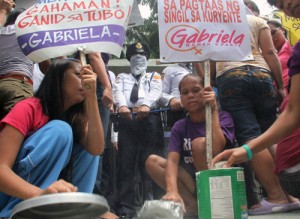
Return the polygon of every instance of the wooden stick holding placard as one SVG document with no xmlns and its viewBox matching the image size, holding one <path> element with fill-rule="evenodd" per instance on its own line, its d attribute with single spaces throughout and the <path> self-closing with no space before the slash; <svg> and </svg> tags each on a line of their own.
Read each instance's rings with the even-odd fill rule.
<svg viewBox="0 0 300 219">
<path fill-rule="evenodd" d="M 86 56 L 85 52 L 85 48 L 84 47 L 80 47 L 79 45 L 78 50 L 80 53 L 80 58 L 81 66 L 86 66 L 87 64 Z M 91 89 L 91 86 L 88 84 L 84 84 L 83 86 L 87 89 Z"/>
<path fill-rule="evenodd" d="M 79 45 L 78 50 L 80 53 L 80 57 L 81 65 L 83 66 L 87 65 L 86 56 L 85 52 L 85 48 L 80 46 Z"/>
<path fill-rule="evenodd" d="M 212 159 L 212 116 L 211 107 L 210 103 L 207 103 L 205 107 L 206 121 L 206 153 L 208 169 L 210 168 L 210 163 Z M 206 60 L 204 63 L 204 85 L 205 87 L 210 86 L 210 60 Z"/>
</svg>

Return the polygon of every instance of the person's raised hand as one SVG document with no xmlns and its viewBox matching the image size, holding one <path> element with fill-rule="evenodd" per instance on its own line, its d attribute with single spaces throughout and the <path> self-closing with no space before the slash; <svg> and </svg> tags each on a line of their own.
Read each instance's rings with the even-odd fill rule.
<svg viewBox="0 0 300 219">
<path fill-rule="evenodd" d="M 96 73 L 93 72 L 91 66 L 89 65 L 87 65 L 82 67 L 80 74 L 82 86 L 84 91 L 87 96 L 90 95 L 96 95 L 96 83 L 97 77 Z"/>
<path fill-rule="evenodd" d="M 12 0 L 0 0 L 0 12 L 5 12 L 7 15 L 11 10 L 11 9 L 15 7 L 15 2 Z"/>
<path fill-rule="evenodd" d="M 211 107 L 211 108 L 213 111 L 217 109 L 217 106 L 216 95 L 212 87 L 210 86 L 206 87 L 203 90 L 204 103 L 207 104 L 205 103 L 210 103 Z"/>
</svg>

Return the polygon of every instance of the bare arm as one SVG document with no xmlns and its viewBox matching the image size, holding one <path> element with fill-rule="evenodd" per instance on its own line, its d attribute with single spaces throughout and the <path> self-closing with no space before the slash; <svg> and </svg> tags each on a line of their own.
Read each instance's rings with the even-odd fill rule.
<svg viewBox="0 0 300 219">
<path fill-rule="evenodd" d="M 258 137 L 249 142 L 248 145 L 253 153 L 257 153 L 269 147 L 283 139 L 287 137 L 300 126 L 300 99 L 299 95 L 300 89 L 300 74 L 292 76 L 292 82 L 288 105 L 285 110 L 278 118 L 268 130 Z M 229 167 L 233 164 L 236 164 L 244 162 L 248 160 L 246 150 L 241 147 L 229 150 L 226 150 L 218 155 L 212 160 L 211 167 L 213 167 L 215 163 L 221 160 L 228 159 L 224 167 Z"/>
<path fill-rule="evenodd" d="M 209 103 L 211 104 L 212 116 L 212 131 L 213 129 L 212 135 L 213 155 L 215 155 L 221 152 L 224 148 L 226 144 L 226 139 L 221 128 L 220 122 L 219 119 L 218 107 L 217 105 L 215 92 L 213 91 L 212 87 L 206 87 L 203 92 L 204 92 L 204 99 L 205 103 Z"/>
<path fill-rule="evenodd" d="M 263 28 L 265 29 L 260 30 L 259 39 L 259 43 L 262 53 L 263 56 L 269 66 L 271 71 L 273 74 L 275 82 L 277 87 L 278 99 L 281 103 L 283 100 L 285 96 L 284 85 L 283 83 L 282 70 L 280 62 L 278 58 L 276 50 L 273 44 L 270 32 L 271 31 L 267 28 Z"/>
<path fill-rule="evenodd" d="M 102 85 L 104 89 L 103 91 L 103 95 L 102 100 L 104 105 L 109 109 L 112 104 L 112 89 L 111 84 L 109 80 L 108 75 L 105 68 L 104 63 L 101 57 L 101 54 L 99 53 L 91 53 L 87 56 L 89 56 L 90 63 L 94 72 L 96 72 L 98 78 Z"/>
<path fill-rule="evenodd" d="M 199 62 L 194 62 L 193 65 L 195 72 L 199 77 L 204 78 L 204 70 L 201 63 Z"/>
<path fill-rule="evenodd" d="M 83 145 L 86 150 L 93 155 L 98 155 L 103 153 L 104 147 L 104 133 L 100 116 L 96 92 L 96 82 L 97 78 L 95 73 L 91 71 L 90 66 L 85 66 L 81 72 L 81 78 L 83 86 L 84 91 L 86 95 L 88 124 L 86 131 L 86 137 L 84 140 Z"/>
<path fill-rule="evenodd" d="M 178 193 L 178 187 L 177 183 L 178 175 L 178 168 L 180 156 L 178 153 L 174 152 L 169 152 L 168 155 L 166 169 L 165 182 L 166 180 L 166 192 L 169 193 L 174 193 L 172 192 Z"/>
</svg>

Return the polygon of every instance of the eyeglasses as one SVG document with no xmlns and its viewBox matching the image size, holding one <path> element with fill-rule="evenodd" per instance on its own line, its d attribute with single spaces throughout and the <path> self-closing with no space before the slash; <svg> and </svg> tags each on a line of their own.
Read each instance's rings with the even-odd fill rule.
<svg viewBox="0 0 300 219">
<path fill-rule="evenodd" d="M 271 29 L 271 35 L 273 38 L 276 33 L 280 28 L 281 27 L 279 27 L 275 29 Z"/>
</svg>

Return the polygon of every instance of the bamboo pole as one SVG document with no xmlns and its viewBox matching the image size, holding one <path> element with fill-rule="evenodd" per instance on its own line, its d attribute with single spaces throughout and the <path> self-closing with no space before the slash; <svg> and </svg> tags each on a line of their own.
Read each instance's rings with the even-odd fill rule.
<svg viewBox="0 0 300 219">
<path fill-rule="evenodd" d="M 208 169 L 210 168 L 210 163 L 212 159 L 212 116 L 211 107 L 210 103 L 207 103 L 205 107 L 206 121 L 206 153 Z M 204 63 L 204 85 L 205 87 L 210 86 L 210 60 L 206 60 Z"/>
<path fill-rule="evenodd" d="M 85 52 L 85 48 L 80 46 L 79 45 L 78 50 L 80 53 L 80 57 L 81 65 L 83 66 L 87 65 L 86 55 Z"/>
</svg>

